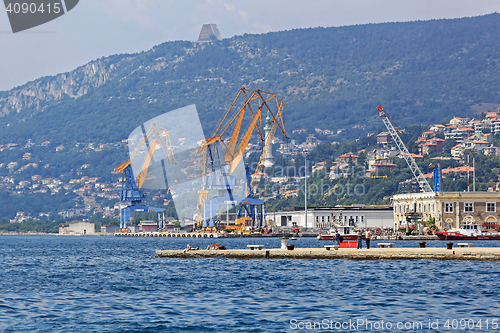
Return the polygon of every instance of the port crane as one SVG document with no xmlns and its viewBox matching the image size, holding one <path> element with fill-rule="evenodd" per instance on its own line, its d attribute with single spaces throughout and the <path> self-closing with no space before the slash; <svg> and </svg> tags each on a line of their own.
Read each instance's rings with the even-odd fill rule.
<svg viewBox="0 0 500 333">
<path fill-rule="evenodd" d="M 246 200 L 253 198 L 253 194 L 256 186 L 258 185 L 259 176 L 263 169 L 265 160 L 271 147 L 272 141 L 278 127 L 278 122 L 273 119 L 269 121 L 272 123 L 270 129 L 265 138 L 265 143 L 256 168 L 253 175 L 254 176 L 250 175 L 250 168 L 247 166 L 245 166 L 248 188 Z M 256 207 L 248 202 L 247 201 L 243 201 L 237 215 L 238 219 L 242 219 L 241 214 L 243 207 L 247 213 L 252 219 L 252 227 L 254 222 L 255 212 Z M 276 115 L 276 119 L 282 119 L 283 111 L 285 103 L 283 100 L 277 106 L 278 109 Z M 288 138 L 284 126 L 282 132 L 285 138 Z"/>
<path fill-rule="evenodd" d="M 169 135 L 166 129 L 154 123 L 150 127 L 147 132 L 143 130 L 143 137 L 131 155 L 129 160 L 121 164 L 113 170 L 122 174 L 122 186 L 120 194 L 120 201 L 130 203 L 120 210 L 120 232 L 127 232 L 127 223 L 132 212 L 158 212 L 158 228 L 161 229 L 165 227 L 165 222 L 164 209 L 155 207 L 146 206 L 141 203 L 145 196 L 141 189 L 147 176 L 148 170 L 154 154 L 159 147 L 165 157 L 161 160 L 162 166 L 165 160 L 169 163 L 175 163 L 175 159 Z M 138 160 L 143 159 L 140 170 L 136 170 L 132 162 L 137 158 Z M 144 158 L 144 152 L 147 152 Z"/>
<path fill-rule="evenodd" d="M 410 154 L 408 150 L 394 127 L 390 121 L 382 106 L 377 106 L 378 114 L 381 118 L 387 129 L 391 135 L 399 150 L 409 167 L 418 183 L 422 192 L 434 192 L 413 158 Z"/>
<path fill-rule="evenodd" d="M 257 214 L 256 206 L 261 206 L 261 221 L 264 217 L 264 202 L 248 195 L 244 198 L 235 196 L 232 191 L 237 183 L 233 174 L 243 157 L 252 133 L 256 130 L 260 140 L 265 141 L 262 129 L 262 112 L 269 112 L 274 125 L 278 126 L 287 138 L 282 117 L 282 107 L 284 103 L 279 103 L 276 95 L 257 89 L 253 92 L 242 87 L 215 131 L 213 136 L 205 140 L 198 149 L 198 153 L 203 153 L 202 172 L 202 187 L 199 200 L 199 216 L 202 217 L 201 225 L 204 229 L 215 227 L 212 218 L 208 222 L 206 208 L 210 206 L 210 217 L 220 204 L 232 204 L 243 203 L 251 207 L 247 209 L 253 226 Z M 240 137 L 243 121 L 245 114 L 250 115 L 250 123 L 244 134 Z M 208 190 L 219 190 L 221 195 L 217 198 L 208 200 Z M 278 110 L 275 115 L 270 105 L 272 101 L 276 102 Z M 243 104 L 231 119 L 229 114 L 241 103 Z M 232 127 L 232 132 L 229 139 L 225 139 L 225 137 Z M 247 170 L 247 179 L 250 193 L 251 189 Z"/>
</svg>

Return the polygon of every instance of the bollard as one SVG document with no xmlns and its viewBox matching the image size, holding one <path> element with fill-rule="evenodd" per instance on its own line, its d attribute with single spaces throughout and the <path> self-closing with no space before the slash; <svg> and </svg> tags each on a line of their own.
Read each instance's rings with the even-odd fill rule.
<svg viewBox="0 0 500 333">
<path fill-rule="evenodd" d="M 451 242 L 447 242 L 446 245 L 447 245 L 447 249 L 450 250 L 452 249 L 453 245 L 453 243 Z"/>
<path fill-rule="evenodd" d="M 289 244 L 291 245 L 287 245 L 287 250 L 294 250 L 294 246 L 296 245 L 292 244 Z"/>
<path fill-rule="evenodd" d="M 420 248 L 425 248 L 426 246 L 426 242 L 425 241 L 421 241 L 420 243 L 419 241 Z"/>
<path fill-rule="evenodd" d="M 279 238 L 281 239 L 281 249 L 287 249 L 287 245 L 288 237 L 283 237 Z"/>
</svg>

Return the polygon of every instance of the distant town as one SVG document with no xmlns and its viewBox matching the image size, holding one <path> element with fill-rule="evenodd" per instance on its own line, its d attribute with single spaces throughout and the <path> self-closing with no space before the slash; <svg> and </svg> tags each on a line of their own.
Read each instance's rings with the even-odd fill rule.
<svg viewBox="0 0 500 333">
<path fill-rule="evenodd" d="M 82 176 L 64 180 L 57 178 L 45 178 L 38 174 L 32 175 L 30 180 L 16 181 L 16 175 L 30 169 L 48 168 L 49 164 L 41 165 L 30 161 L 33 153 L 27 152 L 22 155 L 22 160 L 1 162 L 0 169 L 8 169 L 9 176 L 0 176 L 0 188 L 17 194 L 38 193 L 57 194 L 61 191 L 74 193 L 76 195 L 74 207 L 57 212 L 60 217 L 69 220 L 75 217 L 93 215 L 101 217 L 119 218 L 120 204 L 121 174 L 117 173 L 112 182 L 101 181 L 99 177 L 84 176 L 82 171 L 89 167 L 89 163 L 80 165 L 76 174 Z M 500 149 L 493 144 L 494 136 L 500 132 L 500 108 L 499 111 L 483 113 L 480 119 L 455 117 L 445 124 L 435 124 L 428 126 L 415 143 L 418 147 L 419 154 L 410 154 L 417 162 L 429 154 L 446 154 L 446 158 L 465 163 L 464 158 L 468 153 L 500 156 Z M 351 165 L 358 165 L 358 159 L 361 152 L 366 154 L 363 172 L 365 177 L 376 177 L 381 174 L 385 175 L 396 167 L 393 158 L 402 157 L 401 153 L 392 142 L 391 136 L 387 131 L 377 134 L 368 132 L 367 137 L 376 135 L 377 147 L 367 147 L 358 151 L 345 153 L 335 157 L 331 161 L 313 161 L 312 171 L 327 172 L 330 180 L 349 178 L 353 170 Z M 327 129 L 315 128 L 313 134 L 304 129 L 298 129 L 291 131 L 295 134 L 306 134 L 304 142 L 293 140 L 286 142 L 281 138 L 275 137 L 272 144 L 280 146 L 276 150 L 279 154 L 292 158 L 298 155 L 307 155 L 319 145 L 328 141 L 317 139 L 315 135 L 325 136 L 332 145 L 339 144 L 334 138 L 347 130 L 341 129 L 334 132 Z M 76 143 L 77 148 L 95 151 L 106 149 L 122 149 L 126 147 L 127 139 L 121 142 L 100 144 L 92 143 Z M 443 174 L 452 173 L 461 178 L 472 177 L 474 168 L 465 164 L 459 167 L 442 169 Z M 38 216 L 32 216 L 20 210 L 9 222 L 22 222 L 28 219 L 40 219 L 47 218 L 51 212 L 39 212 Z M 24 144 L 12 143 L 0 146 L 0 153 L 6 150 L 21 150 L 34 147 L 31 139 Z M 172 197 L 164 193 L 160 193 L 149 198 L 161 205 L 168 205 Z M 272 182 L 284 182 L 292 180 L 285 177 L 269 177 L 264 173 L 256 175 Z M 62 145 L 52 147 L 51 142 L 45 141 L 38 145 L 60 152 L 67 148 Z M 246 151 L 247 156 L 260 150 L 260 146 L 256 144 L 249 144 Z M 287 189 L 287 195 L 297 195 L 297 189 Z M 445 148 L 444 142 L 454 142 L 449 150 Z M 268 194 L 272 197 L 276 197 L 279 191 Z M 324 170 L 328 162 L 331 166 L 329 170 Z M 297 180 L 294 184 L 298 185 L 301 181 Z M 430 178 L 432 174 L 424 175 Z"/>
</svg>

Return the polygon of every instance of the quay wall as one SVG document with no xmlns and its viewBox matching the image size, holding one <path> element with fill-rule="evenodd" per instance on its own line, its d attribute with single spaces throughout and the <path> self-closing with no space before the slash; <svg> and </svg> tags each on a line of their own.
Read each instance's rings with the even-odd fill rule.
<svg viewBox="0 0 500 333">
<path fill-rule="evenodd" d="M 127 233 L 115 233 L 114 236 L 125 237 L 176 237 L 199 238 L 272 238 L 291 237 L 306 238 L 317 237 L 318 233 L 297 233 L 299 234 L 281 233 L 264 234 L 256 233 L 252 234 L 220 233 L 178 232 L 141 232 L 133 233 L 129 232 Z M 438 235 L 398 235 L 384 236 L 376 235 L 372 236 L 372 240 L 439 240 Z"/>
<path fill-rule="evenodd" d="M 450 249 L 442 248 L 388 248 L 356 249 L 346 249 L 344 248 L 327 250 L 323 248 L 297 248 L 293 250 L 281 249 L 268 249 L 254 250 L 246 249 L 224 250 L 193 250 L 189 251 L 181 250 L 156 250 L 156 258 L 183 258 L 187 259 L 198 258 L 222 258 L 245 259 L 336 259 L 359 260 L 417 260 L 421 259 L 440 260 L 467 260 L 490 261 L 500 261 L 500 248 L 467 248 L 454 248 Z"/>
</svg>

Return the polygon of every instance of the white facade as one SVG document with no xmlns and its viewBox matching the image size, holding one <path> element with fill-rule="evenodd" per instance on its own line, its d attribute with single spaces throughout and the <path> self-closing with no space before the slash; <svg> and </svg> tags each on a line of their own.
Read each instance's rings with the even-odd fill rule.
<svg viewBox="0 0 500 333">
<path fill-rule="evenodd" d="M 341 221 L 345 224 L 353 223 L 359 228 L 394 228 L 392 207 L 388 206 L 377 207 L 365 206 L 346 206 L 344 207 L 331 207 L 310 208 L 307 212 L 307 223 L 306 221 L 304 208 L 296 207 L 292 209 L 275 212 L 266 212 L 266 221 L 271 220 L 275 221 L 275 225 L 279 227 L 286 227 L 313 228 L 329 229 Z"/>
<path fill-rule="evenodd" d="M 66 225 L 59 227 L 59 234 L 62 235 L 94 235 L 95 233 L 95 225 L 94 223 L 84 222 L 73 222 L 75 223 L 70 223 Z"/>
<path fill-rule="evenodd" d="M 471 223 L 476 223 L 480 224 L 485 223 L 498 224 L 500 221 L 500 192 L 431 192 L 427 193 L 411 193 L 392 195 L 395 228 L 398 228 L 401 222 L 405 220 L 408 213 L 416 213 L 420 216 L 422 221 L 428 221 L 433 218 L 437 227 L 443 229 L 459 228 L 463 224 Z"/>
</svg>

